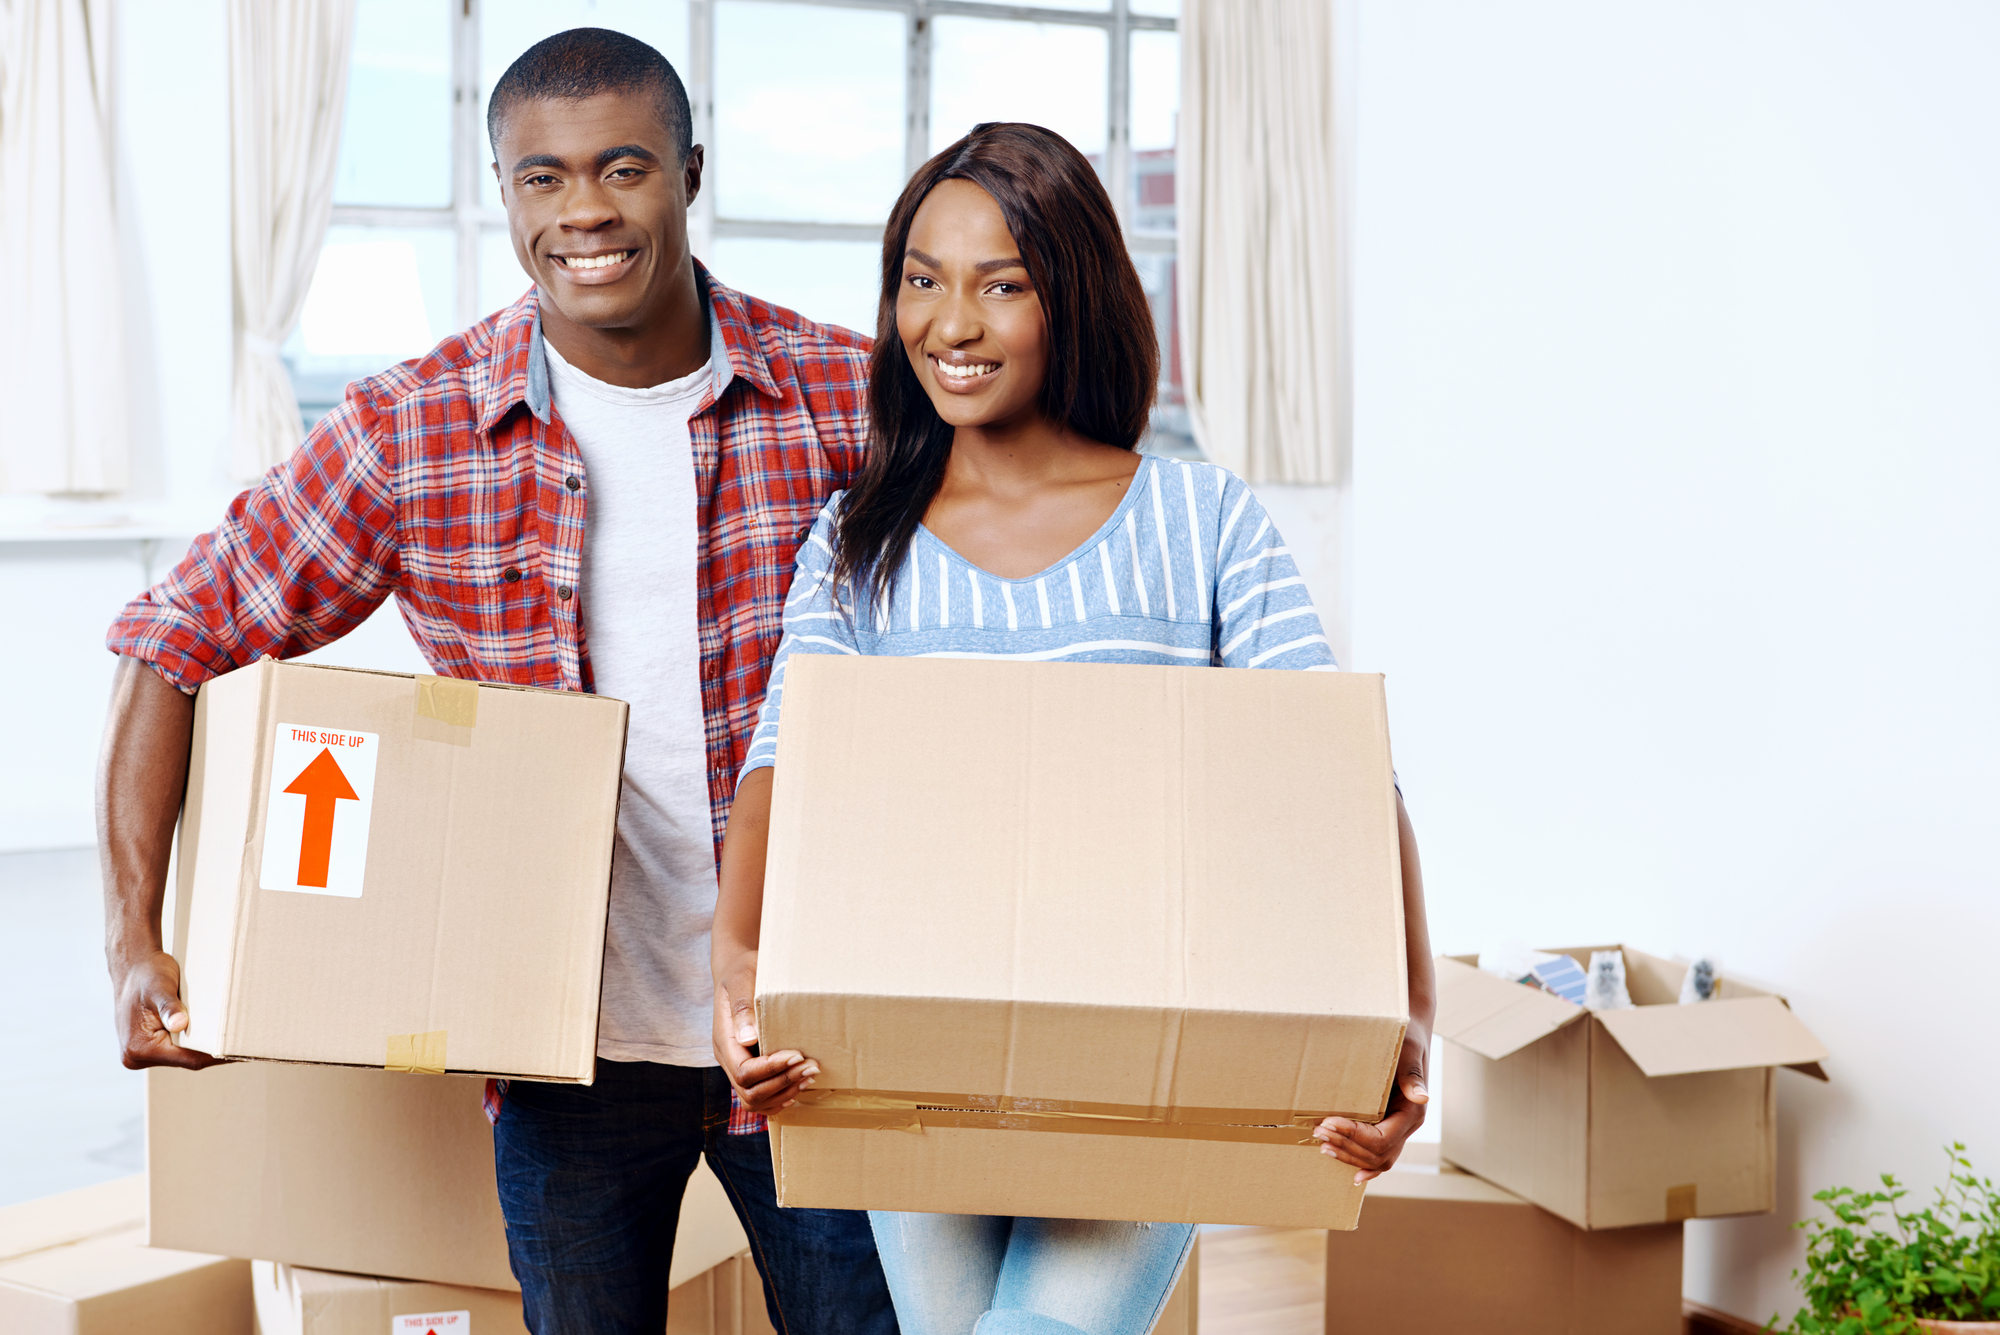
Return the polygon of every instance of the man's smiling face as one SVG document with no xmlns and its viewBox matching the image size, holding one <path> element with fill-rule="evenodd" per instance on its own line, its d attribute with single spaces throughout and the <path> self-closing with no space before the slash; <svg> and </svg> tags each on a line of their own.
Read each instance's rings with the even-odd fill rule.
<svg viewBox="0 0 2000 1335">
<path fill-rule="evenodd" d="M 686 211 L 700 184 L 702 152 L 698 147 L 680 162 L 673 130 L 661 120 L 657 100 L 643 93 L 604 93 L 581 99 L 523 98 L 506 110 L 496 145 L 497 169 L 516 255 L 543 295 L 545 321 L 607 331 L 647 332 L 666 314 L 675 285 L 690 282 L 691 260 L 686 231 Z"/>
</svg>

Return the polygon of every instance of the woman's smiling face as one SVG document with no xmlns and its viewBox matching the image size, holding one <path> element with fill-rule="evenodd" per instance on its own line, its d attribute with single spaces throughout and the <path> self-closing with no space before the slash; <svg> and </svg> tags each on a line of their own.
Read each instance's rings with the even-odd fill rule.
<svg viewBox="0 0 2000 1335">
<path fill-rule="evenodd" d="M 1037 293 L 997 202 L 969 180 L 941 181 L 917 210 L 908 236 L 896 306 L 897 332 L 918 378 L 943 420 L 954 426 L 1002 426 L 1035 418 L 1048 363 L 1047 322 Z"/>
</svg>

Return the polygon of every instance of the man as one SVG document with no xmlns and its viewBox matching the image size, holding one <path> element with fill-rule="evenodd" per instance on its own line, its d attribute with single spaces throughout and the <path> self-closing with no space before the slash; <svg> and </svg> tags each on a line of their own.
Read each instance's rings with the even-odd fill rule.
<svg viewBox="0 0 2000 1335">
<path fill-rule="evenodd" d="M 725 289 L 692 260 L 684 220 L 704 170 L 681 80 L 654 49 L 620 33 L 578 28 L 529 49 L 495 85 L 488 123 L 515 252 L 537 284 L 522 300 L 416 360 L 357 383 L 293 456 L 244 495 L 161 584 L 129 605 L 108 635 L 120 661 L 98 785 L 109 960 L 126 1065 L 206 1066 L 211 1058 L 173 1043 L 186 1024 L 175 961 L 160 949 L 163 880 L 189 756 L 193 693 L 203 681 L 267 655 L 289 658 L 339 638 L 392 594 L 432 669 L 441 675 L 617 695 L 632 704 L 606 947 L 596 1083 L 588 1087 L 519 1083 L 489 1091 L 502 1208 L 530 1327 L 540 1332 L 660 1332 L 680 1195 L 699 1154 L 706 1152 L 752 1239 L 774 1323 L 787 1335 L 894 1335 L 894 1318 L 864 1214 L 777 1209 L 763 1124 L 736 1104 L 712 1054 L 708 931 L 716 896 L 714 854 L 777 642 L 794 553 L 820 506 L 860 466 L 868 341 Z M 786 1067 L 778 1053 L 745 1080 L 776 1078 Z"/>
</svg>

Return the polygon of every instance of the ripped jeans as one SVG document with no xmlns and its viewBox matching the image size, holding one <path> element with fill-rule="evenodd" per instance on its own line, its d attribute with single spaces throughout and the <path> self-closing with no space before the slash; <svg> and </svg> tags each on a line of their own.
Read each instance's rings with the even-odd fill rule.
<svg viewBox="0 0 2000 1335">
<path fill-rule="evenodd" d="M 1178 1223 L 1143 1224 L 1049 1218 L 870 1212 L 870 1222 L 903 1335 L 1100 1335 L 1148 1335 L 1171 1294 L 1192 1246 L 1196 1226 Z"/>
</svg>

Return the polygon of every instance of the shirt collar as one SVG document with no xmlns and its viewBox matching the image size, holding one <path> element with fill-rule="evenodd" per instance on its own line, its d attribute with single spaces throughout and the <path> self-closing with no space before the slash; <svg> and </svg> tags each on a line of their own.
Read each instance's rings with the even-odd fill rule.
<svg viewBox="0 0 2000 1335">
<path fill-rule="evenodd" d="M 496 352 L 492 391 L 480 419 L 481 430 L 490 430 L 517 404 L 524 404 L 544 425 L 551 421 L 552 396 L 538 304 L 538 289 L 531 289 L 520 301 L 500 314 L 494 332 Z M 734 379 L 741 378 L 769 398 L 781 398 L 764 349 L 758 338 L 750 299 L 716 281 L 698 260 L 694 265 L 709 304 L 710 350 L 714 401 L 719 401 Z"/>
</svg>

